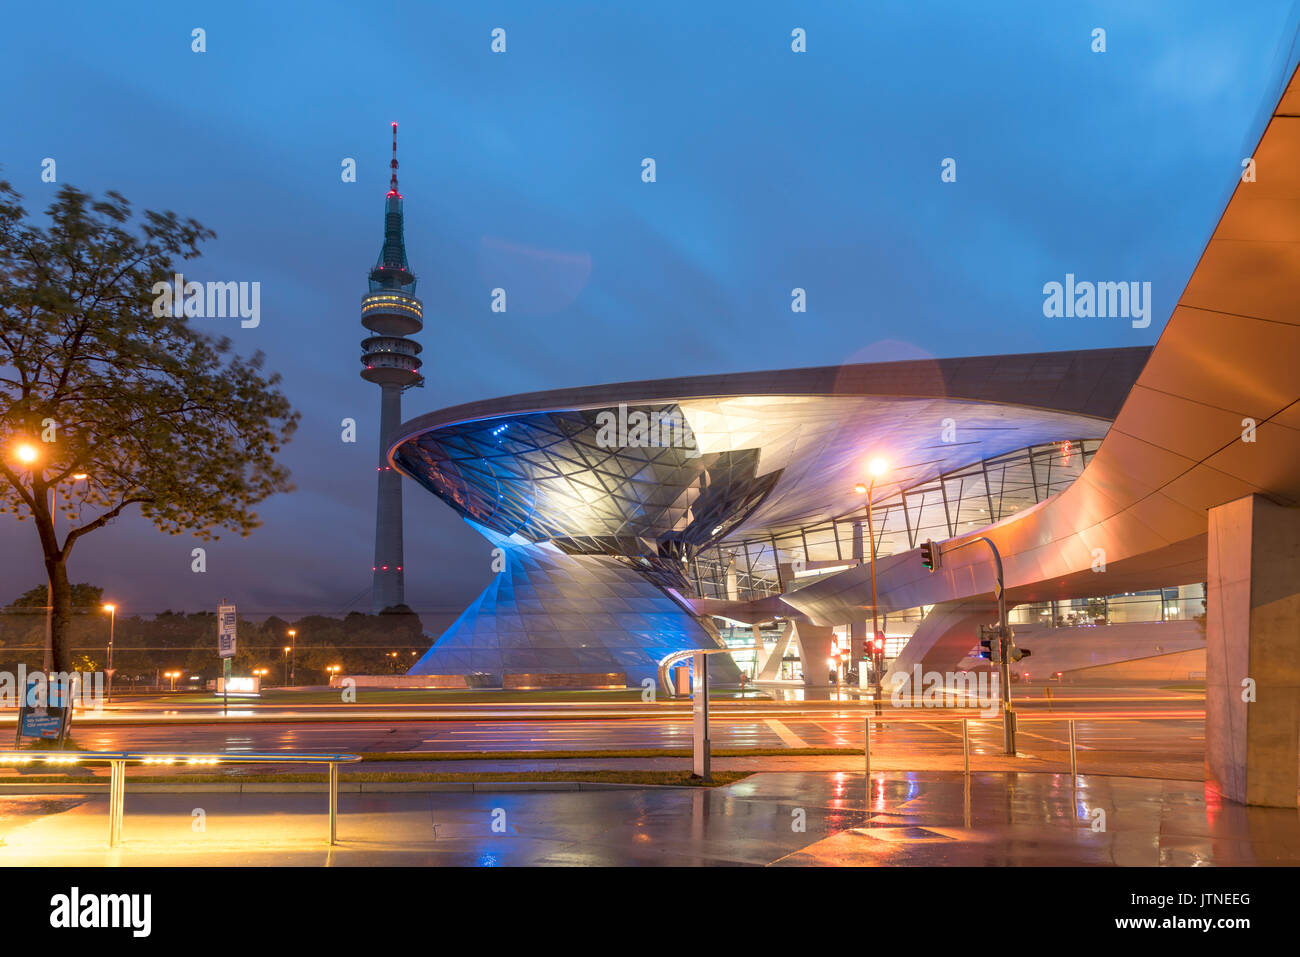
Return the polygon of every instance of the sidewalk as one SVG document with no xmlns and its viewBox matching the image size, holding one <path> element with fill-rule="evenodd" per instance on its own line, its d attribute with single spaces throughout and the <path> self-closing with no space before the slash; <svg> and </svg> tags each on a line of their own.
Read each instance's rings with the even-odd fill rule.
<svg viewBox="0 0 1300 957">
<path fill-rule="evenodd" d="M 868 794 L 861 772 L 763 773 L 720 789 L 603 790 L 585 792 L 340 794 L 339 845 L 327 847 L 325 805 L 321 794 L 134 794 L 127 790 L 123 847 L 107 850 L 107 798 L 6 798 L 0 816 L 0 865 L 203 865 L 238 866 L 293 865 L 855 865 L 1195 865 L 1300 864 L 1300 816 L 1296 811 L 1242 807 L 1208 800 L 1202 784 L 1129 778 L 1011 773 L 958 774 L 931 772 L 873 774 Z"/>
</svg>

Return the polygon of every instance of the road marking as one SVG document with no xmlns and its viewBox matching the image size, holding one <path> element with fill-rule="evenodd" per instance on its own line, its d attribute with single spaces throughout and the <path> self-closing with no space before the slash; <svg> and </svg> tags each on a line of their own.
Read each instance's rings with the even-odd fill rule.
<svg viewBox="0 0 1300 957">
<path fill-rule="evenodd" d="M 774 719 L 766 719 L 765 722 L 787 747 L 800 749 L 809 747 L 809 745 L 801 738 L 795 734 L 781 721 Z"/>
<path fill-rule="evenodd" d="M 960 740 L 962 736 L 960 731 L 956 731 L 930 723 L 922 722 L 917 722 L 921 726 L 942 733 L 950 735 Z"/>
<path fill-rule="evenodd" d="M 1017 728 L 1017 736 L 1030 737 L 1049 742 L 1068 749 L 1069 744 L 1068 739 L 1059 739 L 1046 735 L 1042 735 L 1027 731 L 1022 728 Z M 1096 750 L 1096 747 L 1076 742 L 1076 750 Z"/>
<path fill-rule="evenodd" d="M 836 729 L 828 728 L 824 722 L 811 722 L 817 727 L 833 737 L 835 740 L 833 747 L 846 747 L 851 746 L 847 738 L 848 729 L 843 727 Z"/>
</svg>

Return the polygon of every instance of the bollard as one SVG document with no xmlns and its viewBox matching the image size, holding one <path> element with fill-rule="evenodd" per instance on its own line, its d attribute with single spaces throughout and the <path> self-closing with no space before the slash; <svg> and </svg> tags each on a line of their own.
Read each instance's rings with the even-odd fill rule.
<svg viewBox="0 0 1300 957">
<path fill-rule="evenodd" d="M 870 734 L 871 722 L 869 716 L 864 719 L 864 757 L 865 771 L 868 781 L 871 773 L 870 760 Z"/>
<path fill-rule="evenodd" d="M 109 827 L 109 848 L 118 847 L 121 841 L 124 804 L 125 772 L 125 760 L 110 760 Z"/>
<path fill-rule="evenodd" d="M 1070 764 L 1071 773 L 1072 777 L 1077 777 L 1076 735 L 1075 720 L 1071 718 L 1068 722 L 1069 734 Z"/>
<path fill-rule="evenodd" d="M 969 719 L 962 717 L 962 734 L 963 754 L 964 774 L 968 776 L 970 772 L 969 751 L 969 742 L 968 729 Z"/>
<path fill-rule="evenodd" d="M 329 838 L 328 842 L 331 846 L 336 844 L 339 767 L 337 762 L 330 762 L 328 766 L 329 770 Z"/>
</svg>

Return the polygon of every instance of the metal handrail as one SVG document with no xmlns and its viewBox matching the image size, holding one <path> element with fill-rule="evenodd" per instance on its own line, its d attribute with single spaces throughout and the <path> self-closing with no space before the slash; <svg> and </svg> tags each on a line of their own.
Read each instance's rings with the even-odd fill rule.
<svg viewBox="0 0 1300 957">
<path fill-rule="evenodd" d="M 676 696 L 676 690 L 673 686 L 670 676 L 670 669 L 681 662 L 692 658 L 697 654 L 710 654 L 729 653 L 733 650 L 746 650 L 744 649 L 720 648 L 695 648 L 672 652 L 667 655 L 659 662 L 657 675 L 660 683 L 666 690 L 666 697 L 672 698 Z"/>
<path fill-rule="evenodd" d="M 1118 715 L 1069 717 L 1060 715 L 1022 714 L 1017 713 L 1017 722 L 1029 721 L 1064 722 L 1068 727 L 1068 741 L 1066 745 L 1069 754 L 1070 772 L 1072 779 L 1078 779 L 1077 755 L 1078 739 L 1076 724 L 1078 720 L 1097 721 L 1112 720 L 1116 721 L 1131 720 L 1189 720 L 1176 716 L 1145 715 L 1138 717 L 1127 717 Z M 934 715 L 932 711 L 923 722 L 928 724 L 951 723 L 960 723 L 962 728 L 963 775 L 970 776 L 969 723 L 973 721 L 996 723 L 1001 717 L 982 717 Z M 864 760 L 868 779 L 870 776 L 870 748 L 871 716 L 865 716 Z M 877 715 L 877 720 L 883 724 L 886 719 Z"/>
<path fill-rule="evenodd" d="M 109 848 L 116 847 L 121 841 L 125 786 L 125 770 L 128 763 L 143 765 L 176 765 L 197 766 L 244 763 L 328 764 L 329 820 L 328 845 L 336 845 L 337 825 L 338 770 L 339 764 L 359 762 L 361 755 L 348 753 L 334 754 L 295 752 L 125 752 L 33 751 L 0 751 L 0 766 L 16 766 L 39 762 L 56 766 L 65 766 L 84 763 L 108 763 L 110 767 L 110 795 Z"/>
</svg>

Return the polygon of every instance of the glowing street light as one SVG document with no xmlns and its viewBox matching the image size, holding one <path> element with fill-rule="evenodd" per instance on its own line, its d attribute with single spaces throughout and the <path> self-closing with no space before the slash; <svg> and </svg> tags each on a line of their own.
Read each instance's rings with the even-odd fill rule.
<svg viewBox="0 0 1300 957">
<path fill-rule="evenodd" d="M 15 457 L 23 464 L 29 465 L 35 462 L 41 457 L 38 448 L 34 445 L 27 442 L 22 442 L 15 449 Z"/>
<path fill-rule="evenodd" d="M 289 678 L 288 683 L 292 686 L 295 674 L 296 640 L 296 629 L 289 629 L 288 634 L 291 639 L 290 655 L 289 662 Z"/>
</svg>

